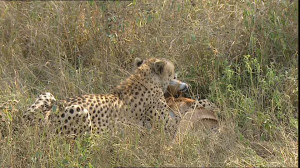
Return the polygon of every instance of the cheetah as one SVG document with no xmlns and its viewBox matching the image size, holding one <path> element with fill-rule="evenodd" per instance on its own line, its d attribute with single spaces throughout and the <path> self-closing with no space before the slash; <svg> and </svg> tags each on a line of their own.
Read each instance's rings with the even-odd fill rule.
<svg viewBox="0 0 300 168">
<path fill-rule="evenodd" d="M 213 103 L 206 99 L 196 100 L 184 97 L 183 95 L 187 90 L 187 84 L 180 81 L 175 78 L 168 86 L 167 90 L 164 94 L 167 104 L 171 110 L 170 112 L 170 116 L 179 116 L 180 122 L 176 125 L 177 131 L 175 139 L 178 142 L 180 142 L 182 136 L 185 135 L 192 129 L 203 127 L 210 128 L 216 128 L 218 125 L 218 119 L 215 113 L 220 109 Z M 140 58 L 136 58 L 134 67 L 138 67 L 142 65 L 144 61 Z"/>
<path fill-rule="evenodd" d="M 157 127 L 160 123 L 169 135 L 174 135 L 176 131 L 176 126 L 180 120 L 178 116 L 170 116 L 169 110 L 164 95 L 169 84 L 172 83 L 175 77 L 174 66 L 170 61 L 163 59 L 151 58 L 146 60 L 125 80 L 115 87 L 111 94 L 92 94 L 73 97 L 57 101 L 51 93 L 47 93 L 40 95 L 36 101 L 25 113 L 23 118 L 27 119 L 30 122 L 36 122 L 35 112 L 39 110 L 45 115 L 44 122 L 51 123 L 59 134 L 70 135 L 81 135 L 85 133 L 95 133 L 99 134 L 105 132 L 112 132 L 119 129 L 124 124 L 129 124 L 140 126 L 147 129 L 151 129 Z M 41 117 L 37 120 L 41 121 Z"/>
<path fill-rule="evenodd" d="M 176 73 L 174 79 L 170 82 L 164 94 L 167 104 L 171 109 L 171 115 L 173 115 L 172 112 L 174 112 L 178 115 L 182 116 L 186 114 L 188 110 L 193 109 L 202 110 L 204 114 L 203 113 L 202 119 L 212 120 L 211 121 L 211 122 L 216 123 L 218 120 L 214 112 L 219 110 L 215 104 L 211 102 L 207 99 L 196 100 L 189 98 L 184 97 L 185 92 L 187 92 L 188 88 L 187 84 L 179 80 L 177 80 L 177 76 Z M 137 68 L 143 64 L 144 62 L 145 61 L 140 58 L 136 58 L 134 64 L 134 68 Z M 204 110 L 208 111 L 207 113 L 203 111 Z M 199 119 L 201 118 L 196 118 Z"/>
</svg>

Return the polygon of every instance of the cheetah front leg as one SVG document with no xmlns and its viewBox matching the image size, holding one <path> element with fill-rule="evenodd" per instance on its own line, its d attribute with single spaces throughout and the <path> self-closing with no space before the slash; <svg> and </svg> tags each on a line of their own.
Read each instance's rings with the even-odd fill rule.
<svg viewBox="0 0 300 168">
<path fill-rule="evenodd" d="M 165 99 L 158 101 L 157 105 L 154 107 L 153 108 L 157 110 L 153 113 L 154 117 L 158 122 L 162 122 L 165 130 L 169 135 L 172 139 L 173 139 L 177 131 L 177 126 L 181 119 L 181 117 L 175 113 L 168 107 L 166 102 Z"/>
</svg>

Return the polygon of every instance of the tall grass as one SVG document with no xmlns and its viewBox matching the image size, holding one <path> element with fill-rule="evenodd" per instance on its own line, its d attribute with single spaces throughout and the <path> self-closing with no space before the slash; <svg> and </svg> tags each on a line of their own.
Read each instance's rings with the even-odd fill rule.
<svg viewBox="0 0 300 168">
<path fill-rule="evenodd" d="M 4 136 L 0 141 L 0 167 L 102 167 L 125 166 L 288 166 L 298 166 L 298 11 L 298 1 L 278 0 L 273 1 L 251 0 L 238 1 L 234 0 L 157 1 L 85 2 L 0 2 L 0 102 L 9 102 L 1 107 L 0 111 L 5 117 L 6 122 L 1 124 L 1 132 Z M 50 91 L 59 99 L 86 93 L 107 93 L 131 72 L 134 57 L 163 57 L 175 62 L 180 79 L 190 84 L 192 98 L 208 98 L 220 107 L 220 128 L 216 133 L 203 130 L 195 130 L 186 136 L 182 144 L 170 145 L 167 139 L 161 134 L 150 135 L 146 138 L 136 134 L 134 130 L 126 130 L 126 134 L 117 136 L 105 135 L 98 135 L 71 140 L 49 133 L 48 128 L 27 126 L 20 123 L 20 116 L 41 92 Z"/>
</svg>

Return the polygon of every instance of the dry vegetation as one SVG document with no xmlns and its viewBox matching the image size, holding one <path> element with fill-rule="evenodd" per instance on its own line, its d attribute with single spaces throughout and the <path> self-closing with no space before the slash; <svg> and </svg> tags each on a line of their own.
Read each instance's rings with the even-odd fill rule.
<svg viewBox="0 0 300 168">
<path fill-rule="evenodd" d="M 9 102 L 0 112 L 6 115 L 8 123 L 1 125 L 4 138 L 0 139 L 0 167 L 102 167 L 127 166 L 297 166 L 298 160 L 298 0 L 275 0 L 271 1 L 255 0 L 167 0 L 143 1 L 137 2 L 92 2 L 0 2 L 0 103 L 15 99 L 17 103 Z M 180 79 L 190 84 L 193 98 L 209 98 L 223 110 L 218 114 L 221 122 L 218 132 L 196 131 L 187 135 L 182 144 L 169 146 L 164 134 L 153 135 L 144 139 L 130 130 L 124 135 L 111 137 L 107 135 L 84 137 L 73 141 L 48 133 L 47 128 L 31 127 L 21 124 L 20 116 L 40 92 L 51 91 L 58 99 L 81 94 L 92 93 L 106 93 L 130 73 L 134 57 L 164 57 L 175 62 Z"/>
</svg>

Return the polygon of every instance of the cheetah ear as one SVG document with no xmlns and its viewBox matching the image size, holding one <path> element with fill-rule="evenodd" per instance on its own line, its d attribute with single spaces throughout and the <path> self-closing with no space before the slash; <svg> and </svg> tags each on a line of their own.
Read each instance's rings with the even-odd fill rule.
<svg viewBox="0 0 300 168">
<path fill-rule="evenodd" d="M 143 59 L 137 57 L 136 59 L 135 57 L 134 64 L 135 67 L 140 67 L 144 61 L 145 60 L 141 60 Z"/>
<path fill-rule="evenodd" d="M 154 63 L 154 72 L 158 74 L 162 74 L 165 66 L 166 64 L 166 62 L 164 61 L 158 61 Z"/>
</svg>

